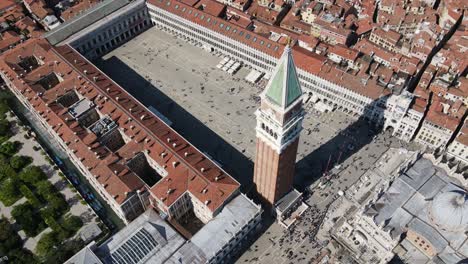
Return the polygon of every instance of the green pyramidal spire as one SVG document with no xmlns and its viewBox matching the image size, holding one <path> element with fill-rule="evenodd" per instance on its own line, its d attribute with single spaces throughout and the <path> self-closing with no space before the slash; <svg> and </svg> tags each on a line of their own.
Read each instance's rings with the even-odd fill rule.
<svg viewBox="0 0 468 264">
<path fill-rule="evenodd" d="M 285 109 L 294 102 L 302 95 L 302 91 L 300 85 L 299 80 L 297 76 L 296 69 L 292 56 L 291 48 L 287 46 L 267 86 L 265 94 L 268 100 L 277 105 Z"/>
</svg>

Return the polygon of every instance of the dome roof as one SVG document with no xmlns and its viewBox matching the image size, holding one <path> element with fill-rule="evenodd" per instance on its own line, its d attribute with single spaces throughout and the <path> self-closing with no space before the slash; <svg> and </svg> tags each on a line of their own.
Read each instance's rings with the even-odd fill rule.
<svg viewBox="0 0 468 264">
<path fill-rule="evenodd" d="M 444 230 L 451 231 L 465 231 L 468 226 L 468 195 L 466 191 L 462 190 L 454 190 L 442 193 L 441 193 L 436 196 L 432 202 L 429 212 L 431 221 L 438 227 Z"/>
</svg>

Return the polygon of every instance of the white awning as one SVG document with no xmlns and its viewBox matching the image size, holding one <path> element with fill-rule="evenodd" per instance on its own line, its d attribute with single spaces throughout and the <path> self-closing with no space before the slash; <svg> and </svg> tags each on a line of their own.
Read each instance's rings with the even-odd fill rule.
<svg viewBox="0 0 468 264">
<path fill-rule="evenodd" d="M 251 70 L 253 71 L 250 71 L 248 75 L 245 78 L 245 80 L 249 82 L 254 83 L 258 82 L 258 81 L 262 76 L 264 74 L 255 70 Z"/>
</svg>

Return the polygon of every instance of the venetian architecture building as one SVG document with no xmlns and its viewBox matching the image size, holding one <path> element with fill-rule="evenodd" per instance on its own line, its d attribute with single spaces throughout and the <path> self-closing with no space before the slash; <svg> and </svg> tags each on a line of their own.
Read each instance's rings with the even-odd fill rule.
<svg viewBox="0 0 468 264">
<path fill-rule="evenodd" d="M 299 136 L 302 129 L 302 122 L 304 114 L 302 107 L 302 92 L 291 52 L 291 48 L 287 46 L 265 90 L 261 95 L 261 107 L 256 111 L 257 120 L 256 135 L 257 139 L 256 148 L 256 156 L 254 174 L 254 181 L 257 191 L 266 202 L 273 204 L 292 189 Z"/>
</svg>

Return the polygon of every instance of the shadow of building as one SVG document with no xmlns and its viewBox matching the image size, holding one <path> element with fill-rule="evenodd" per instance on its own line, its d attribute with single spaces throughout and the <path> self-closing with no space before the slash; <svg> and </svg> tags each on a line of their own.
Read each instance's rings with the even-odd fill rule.
<svg viewBox="0 0 468 264">
<path fill-rule="evenodd" d="M 326 174 L 336 166 L 340 165 L 347 159 L 370 143 L 374 138 L 374 136 L 382 132 L 385 119 L 383 115 L 389 95 L 381 97 L 364 107 L 363 113 L 358 119 L 354 121 L 345 128 L 337 133 L 333 138 L 322 144 L 316 149 L 297 162 L 296 167 L 295 185 L 299 190 L 303 190 Z M 303 131 L 302 137 L 306 136 Z M 393 129 L 390 125 L 389 129 Z"/>
<path fill-rule="evenodd" d="M 145 78 L 131 68 L 117 57 L 113 56 L 105 60 L 96 60 L 95 64 L 134 97 L 147 107 L 152 106 L 159 112 L 173 122 L 171 126 L 173 128 L 196 147 L 209 156 L 221 165 L 223 169 L 240 182 L 242 192 L 249 193 L 253 186 L 253 161 L 232 146 L 212 130 L 165 94 L 156 86 L 152 82 L 153 80 Z"/>
</svg>

